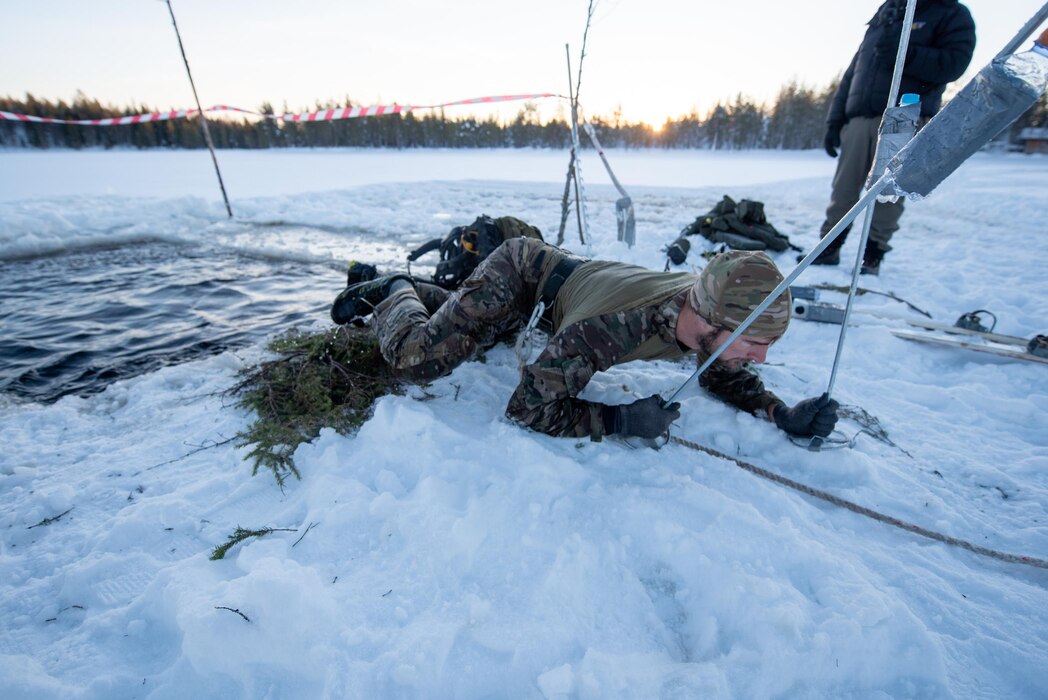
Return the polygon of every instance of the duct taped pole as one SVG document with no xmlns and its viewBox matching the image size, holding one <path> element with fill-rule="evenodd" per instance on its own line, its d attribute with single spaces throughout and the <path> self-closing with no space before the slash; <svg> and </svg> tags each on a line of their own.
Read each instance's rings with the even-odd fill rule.
<svg viewBox="0 0 1048 700">
<path fill-rule="evenodd" d="M 684 388 L 694 379 L 703 373 L 768 307 L 776 299 L 788 288 L 811 263 L 818 256 L 850 225 L 860 213 L 876 199 L 878 193 L 884 188 L 888 181 L 886 174 L 876 182 L 871 189 L 862 196 L 844 216 L 798 264 L 792 272 L 771 292 L 688 379 L 679 386 L 669 398 L 664 400 L 664 404 L 672 403 Z"/>
<path fill-rule="evenodd" d="M 879 128 L 873 163 L 867 179 L 865 192 L 869 192 L 873 180 L 885 172 L 886 163 L 914 134 L 920 113 L 919 103 L 896 107 L 895 103 L 901 83 L 916 4 L 916 0 L 907 0 L 888 99 Z M 842 323 L 826 393 L 832 396 L 839 367 L 864 255 L 868 241 L 876 203 L 871 203 L 865 214 Z M 824 441 L 822 437 L 812 436 L 807 449 L 819 452 Z"/>
<path fill-rule="evenodd" d="M 889 162 L 888 170 L 890 175 L 889 192 L 915 199 L 927 196 L 968 158 L 1036 103 L 1048 84 L 1048 29 L 1038 39 L 1030 51 L 996 58 L 985 67 Z"/>
<path fill-rule="evenodd" d="M 229 218 L 234 218 L 220 171 L 212 140 L 209 131 L 207 122 L 195 86 L 173 10 L 170 0 L 165 0 L 168 8 L 178 43 L 197 108 L 206 144 L 208 146 Z"/>
<path fill-rule="evenodd" d="M 865 187 L 869 187 L 877 178 L 884 173 L 889 161 L 914 137 L 919 123 L 921 107 L 918 95 L 910 93 L 902 96 L 901 101 L 897 106 L 890 104 L 884 112 L 879 127 L 874 159 L 866 180 Z M 882 196 L 879 201 L 891 200 L 896 202 L 897 196 Z"/>
</svg>

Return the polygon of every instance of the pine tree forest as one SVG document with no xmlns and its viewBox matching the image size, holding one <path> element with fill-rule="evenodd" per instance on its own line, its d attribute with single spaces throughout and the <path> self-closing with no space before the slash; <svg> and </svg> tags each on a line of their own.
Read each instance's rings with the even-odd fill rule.
<svg viewBox="0 0 1048 700">
<path fill-rule="evenodd" d="M 564 116 L 540 122 L 536 104 L 528 102 L 511 121 L 499 121 L 496 117 L 452 116 L 439 109 L 381 116 L 308 123 L 296 123 L 253 118 L 208 117 L 209 130 L 216 147 L 241 149 L 353 147 L 362 148 L 568 148 L 571 134 Z M 703 116 L 695 112 L 667 120 L 658 130 L 644 123 L 625 123 L 617 113 L 610 119 L 596 117 L 591 120 L 605 148 L 725 149 L 805 149 L 821 147 L 828 104 L 837 87 L 836 80 L 822 90 L 791 82 L 781 88 L 772 105 L 759 104 L 740 93 L 732 101 L 718 103 Z M 0 148 L 139 148 L 199 149 L 206 146 L 198 118 L 180 119 L 120 126 L 83 126 L 0 120 Z M 78 93 L 71 102 L 46 100 L 27 94 L 24 99 L 0 97 L 0 111 L 70 120 L 95 119 L 159 111 L 150 105 L 112 106 Z M 1023 126 L 1048 127 L 1048 98 L 1044 97 L 1008 131 L 1013 138 Z M 314 110 L 359 106 L 348 99 L 315 104 Z M 274 113 L 273 105 L 264 102 L 257 108 L 260 113 Z"/>
</svg>

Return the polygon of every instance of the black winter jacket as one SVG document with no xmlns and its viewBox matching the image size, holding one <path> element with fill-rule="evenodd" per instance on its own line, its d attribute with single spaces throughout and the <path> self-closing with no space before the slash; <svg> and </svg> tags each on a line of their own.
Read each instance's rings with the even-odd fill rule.
<svg viewBox="0 0 1048 700">
<path fill-rule="evenodd" d="M 946 84 L 959 78 L 969 66 L 975 47 L 975 27 L 969 9 L 956 0 L 918 0 L 901 81 L 900 95 L 913 92 L 921 96 L 922 117 L 933 117 L 940 109 Z M 879 117 L 887 106 L 899 37 L 905 10 L 905 0 L 887 0 L 868 23 L 869 27 L 859 48 L 842 78 L 829 110 L 827 124 L 839 127 L 854 117 Z"/>
</svg>

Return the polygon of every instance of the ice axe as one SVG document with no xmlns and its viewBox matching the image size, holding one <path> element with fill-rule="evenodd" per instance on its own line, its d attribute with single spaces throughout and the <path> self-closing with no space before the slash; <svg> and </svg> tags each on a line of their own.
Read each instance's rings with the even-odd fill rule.
<svg viewBox="0 0 1048 700">
<path fill-rule="evenodd" d="M 590 123 L 587 121 L 582 123 L 586 132 L 597 151 L 614 185 L 621 196 L 616 202 L 616 216 L 618 237 L 618 241 L 625 241 L 630 248 L 635 244 L 635 215 L 632 200 L 614 174 L 601 146 L 594 129 Z"/>
</svg>

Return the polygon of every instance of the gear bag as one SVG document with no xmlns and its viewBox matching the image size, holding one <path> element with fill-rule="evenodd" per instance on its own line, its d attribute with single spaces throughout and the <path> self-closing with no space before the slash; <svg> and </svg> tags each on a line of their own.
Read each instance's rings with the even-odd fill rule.
<svg viewBox="0 0 1048 700">
<path fill-rule="evenodd" d="M 741 200 L 737 203 L 730 197 L 726 195 L 707 214 L 699 217 L 681 231 L 681 238 L 698 234 L 715 243 L 723 243 L 733 250 L 770 250 L 776 252 L 782 252 L 789 248 L 801 250 L 791 244 L 787 236 L 780 233 L 767 220 L 762 202 L 746 199 Z"/>
<path fill-rule="evenodd" d="M 507 240 L 520 236 L 544 240 L 539 229 L 515 217 L 509 216 L 494 218 L 482 214 L 472 224 L 454 227 L 443 239 L 434 239 L 414 250 L 408 256 L 409 263 L 434 250 L 439 250 L 441 256 L 431 281 L 446 289 L 455 289 L 470 275 L 480 262 L 493 252 L 497 247 Z"/>
</svg>

